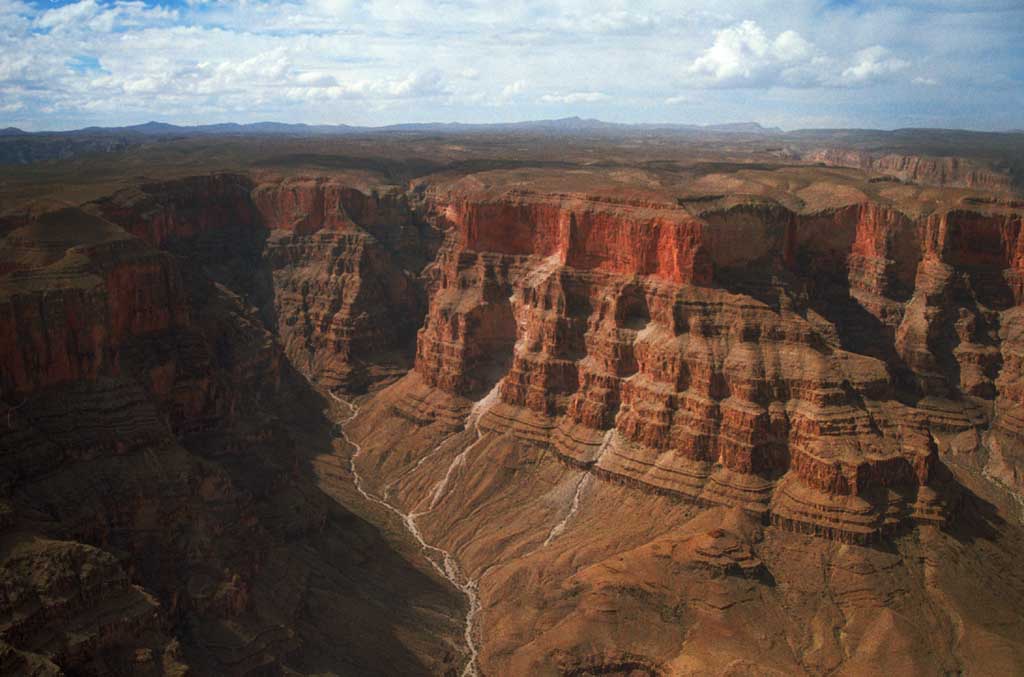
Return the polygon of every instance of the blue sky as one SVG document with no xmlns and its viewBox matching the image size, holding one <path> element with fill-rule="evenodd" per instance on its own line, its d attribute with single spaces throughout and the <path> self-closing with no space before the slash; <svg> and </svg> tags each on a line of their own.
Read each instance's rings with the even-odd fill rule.
<svg viewBox="0 0 1024 677">
<path fill-rule="evenodd" d="M 153 119 L 183 124 L 269 120 L 316 123 L 381 124 L 410 121 L 506 121 L 577 115 L 615 121 L 709 123 L 751 120 L 784 128 L 945 126 L 978 129 L 1024 129 L 1024 0 L 855 0 L 733 1 L 511 0 L 501 3 L 447 0 L 177 0 L 173 2 L 0 0 L 0 125 L 36 130 L 139 123 Z"/>
</svg>

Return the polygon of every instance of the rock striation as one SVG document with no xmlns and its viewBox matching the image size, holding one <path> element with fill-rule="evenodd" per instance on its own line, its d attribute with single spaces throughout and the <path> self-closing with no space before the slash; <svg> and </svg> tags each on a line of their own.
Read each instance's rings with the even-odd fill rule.
<svg viewBox="0 0 1024 677">
<path fill-rule="evenodd" d="M 410 273 L 401 266 L 414 264 L 427 253 L 406 195 L 393 189 L 367 194 L 339 182 L 321 178 L 284 178 L 256 182 L 242 175 L 220 174 L 140 186 L 125 190 L 96 203 L 93 210 L 151 244 L 198 260 L 216 280 L 244 294 L 247 302 L 261 309 L 265 322 L 280 336 L 287 358 L 308 377 L 327 386 L 363 387 L 399 365 L 422 316 L 420 296 Z"/>
<path fill-rule="evenodd" d="M 459 599 L 394 555 L 377 531 L 343 509 L 333 495 L 344 478 L 320 477 L 309 459 L 334 453 L 330 421 L 321 414 L 325 402 L 295 369 L 322 376 L 309 361 L 289 360 L 288 332 L 279 338 L 276 318 L 290 328 L 296 314 L 313 327 L 311 353 L 326 352 L 346 366 L 364 349 L 378 351 L 401 339 L 402 324 L 390 313 L 407 312 L 402 322 L 414 321 L 417 296 L 383 244 L 353 222 L 301 236 L 267 226 L 254 182 L 237 175 L 214 175 L 142 185 L 89 204 L 52 212 L 11 230 L 0 244 L 6 270 L 0 282 L 0 509 L 0 583 L 5 591 L 0 635 L 5 670 L 38 673 L 246 674 L 255 671 L 313 671 L 316 665 L 344 665 L 403 673 L 446 669 L 460 658 L 442 629 Z M 352 588 L 353 571 L 371 551 L 379 566 L 369 583 L 380 595 Z M 292 285 L 310 288 L 319 278 L 324 289 L 291 307 L 284 299 Z M 378 609 L 407 604 L 396 627 Z M 384 230 L 365 195 L 366 227 Z M 435 624 L 429 637 L 414 629 L 427 615 Z M 393 298 L 381 295 L 382 280 L 395 290 Z M 390 300 L 410 294 L 412 308 Z M 342 609 L 355 627 L 336 622 Z"/>
<path fill-rule="evenodd" d="M 638 170 L 581 167 L 568 179 L 520 169 L 437 174 L 400 187 L 336 176 L 223 173 L 148 181 L 76 207 L 4 220 L 0 248 L 0 515 L 0 587 L 4 587 L 0 663 L 8 671 L 154 674 L 359 671 L 453 673 L 466 665 L 488 673 L 821 674 L 877 664 L 908 673 L 955 672 L 995 645 L 993 666 L 1014 664 L 1016 617 L 976 623 L 977 603 L 1004 612 L 1024 591 L 1011 572 L 1001 602 L 980 584 L 956 599 L 965 572 L 1006 570 L 1019 538 L 978 497 L 994 487 L 1011 498 L 1024 495 L 1024 333 L 1024 217 L 1013 201 L 956 193 L 952 198 L 838 169 L 821 176 L 721 163 L 691 171 L 684 190 Z M 883 166 L 917 180 L 1003 190 L 972 169 L 907 161 Z M 459 593 L 437 581 L 421 551 L 446 555 L 474 595 L 467 624 Z M 409 519 L 420 545 L 396 551 L 377 529 L 396 513 Z M 368 395 L 341 418 L 317 387 Z M 876 651 L 888 636 L 918 661 L 909 667 Z M 376 516 L 358 494 L 380 498 L 392 513 Z"/>
<path fill-rule="evenodd" d="M 874 153 L 865 151 L 839 148 L 822 148 L 803 154 L 803 160 L 822 163 L 826 165 L 855 168 L 890 176 L 903 181 L 939 185 L 1007 191 L 1013 188 L 1011 176 L 987 167 L 977 162 L 950 156 L 938 157 L 892 153 Z"/>
<path fill-rule="evenodd" d="M 807 213 L 795 212 L 774 201 L 715 197 L 696 211 L 685 206 L 570 194 L 541 195 L 515 189 L 501 196 L 430 192 L 428 213 L 449 230 L 432 275 L 430 308 L 418 338 L 415 370 L 422 381 L 451 394 L 475 398 L 500 379 L 500 403 L 479 425 L 551 446 L 565 461 L 591 470 L 602 478 L 704 504 L 743 507 L 782 527 L 851 542 L 868 542 L 914 521 L 943 521 L 958 499 L 938 463 L 939 445 L 956 436 L 989 427 L 1000 364 L 999 317 L 1021 303 L 1020 214 L 954 210 L 915 219 L 886 204 L 867 202 Z M 1004 416 L 1001 435 L 1016 427 Z"/>
</svg>

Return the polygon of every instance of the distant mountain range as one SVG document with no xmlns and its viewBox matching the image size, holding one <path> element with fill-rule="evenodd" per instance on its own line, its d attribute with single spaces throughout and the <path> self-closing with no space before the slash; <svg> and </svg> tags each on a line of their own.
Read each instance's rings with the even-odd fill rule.
<svg viewBox="0 0 1024 677">
<path fill-rule="evenodd" d="M 261 122 L 244 124 L 234 123 L 182 126 L 153 121 L 137 125 L 117 127 L 91 127 L 67 131 L 28 132 L 12 127 L 0 130 L 0 136 L 52 135 L 73 136 L 119 135 L 160 137 L 167 136 L 211 135 L 284 135 L 288 136 L 343 135 L 398 132 L 419 133 L 449 133 L 453 134 L 518 132 L 571 134 L 632 132 L 637 131 L 689 132 L 708 132 L 750 134 L 779 134 L 783 131 L 776 127 L 766 128 L 755 122 L 745 122 L 702 126 L 689 124 L 658 123 L 631 124 L 615 123 L 577 117 L 555 119 L 504 123 L 471 124 L 454 122 L 408 123 L 376 127 L 343 125 L 311 125 L 299 123 Z"/>
</svg>

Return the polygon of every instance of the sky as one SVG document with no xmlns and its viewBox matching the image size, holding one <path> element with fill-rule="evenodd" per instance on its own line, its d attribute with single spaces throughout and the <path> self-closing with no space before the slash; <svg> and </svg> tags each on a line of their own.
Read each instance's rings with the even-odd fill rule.
<svg viewBox="0 0 1024 677">
<path fill-rule="evenodd" d="M 613 0 L 508 0 L 496 3 L 467 0 L 185 0 L 154 2 L 137 0 L 0 0 L 0 125 L 35 130 L 124 125 L 156 120 L 180 124 L 264 121 L 370 125 L 436 121 L 493 122 L 579 116 L 619 122 L 716 123 L 750 121 L 786 129 L 817 127 L 951 127 L 984 130 L 1024 129 L 1024 0 L 731 0 L 625 1 Z"/>
</svg>

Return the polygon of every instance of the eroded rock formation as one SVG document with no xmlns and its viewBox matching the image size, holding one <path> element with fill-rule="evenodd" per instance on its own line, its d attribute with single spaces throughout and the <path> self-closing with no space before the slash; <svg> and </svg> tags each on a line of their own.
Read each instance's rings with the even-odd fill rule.
<svg viewBox="0 0 1024 677">
<path fill-rule="evenodd" d="M 825 148 L 806 153 L 804 159 L 829 165 L 856 168 L 894 177 L 900 180 L 972 188 L 1003 190 L 1013 189 L 1011 179 L 1006 174 L 959 157 L 936 157 L 890 153 L 873 153 L 865 151 L 839 148 Z"/>
<path fill-rule="evenodd" d="M 403 265 L 414 265 L 430 251 L 427 233 L 422 235 L 405 195 L 392 189 L 367 195 L 354 188 L 326 179 L 275 179 L 256 182 L 241 175 L 216 175 L 148 185 L 123 191 L 94 205 L 95 211 L 149 243 L 198 260 L 213 278 L 245 296 L 248 302 L 260 308 L 269 325 L 276 331 L 291 363 L 309 377 L 328 386 L 365 387 L 369 381 L 402 365 L 422 313 L 420 297 Z"/>
<path fill-rule="evenodd" d="M 909 201 L 906 185 L 881 187 L 858 174 L 840 186 L 739 166 L 732 172 L 764 172 L 754 180 L 714 175 L 692 180 L 733 187 L 718 193 L 610 188 L 576 191 L 570 179 L 442 175 L 373 188 L 335 177 L 222 174 L 150 182 L 10 227 L 0 246 L 0 385 L 3 395 L 3 565 L 10 592 L 4 665 L 143 671 L 286 669 L 310 673 L 338 667 L 438 673 L 463 666 L 458 596 L 417 561 L 431 548 L 455 558 L 482 604 L 473 631 L 484 674 L 822 674 L 877 666 L 918 675 L 975 666 L 1008 670 L 1024 659 L 1011 609 L 1024 597 L 1024 582 L 1010 570 L 1024 538 L 977 493 L 1024 496 L 1024 431 L 1020 315 L 1024 294 L 1023 216 L 1008 200 Z M 399 553 L 338 503 L 359 502 L 342 459 L 357 439 L 365 490 L 417 524 L 424 545 Z M 118 612 L 80 643 L 41 636 L 40 619 L 62 618 L 73 629 Z M 366 395 L 341 440 L 331 429 L 342 417 L 315 389 Z M 1006 189 L 954 165 L 947 172 L 964 185 Z M 993 598 L 984 577 L 1007 579 L 1003 599 Z M 770 194 L 761 188 L 770 178 L 788 186 Z M 895 653 L 877 649 L 885 636 L 900 645 Z M 913 177 L 935 167 L 899 165 Z M 956 583 L 973 566 L 979 580 Z M 383 668 L 371 657 L 391 651 Z"/>
<path fill-rule="evenodd" d="M 599 476 L 704 503 L 745 507 L 785 527 L 864 543 L 910 519 L 939 520 L 958 500 L 936 467 L 938 446 L 933 436 L 950 437 L 988 426 L 999 363 L 998 315 L 1021 302 L 1020 215 L 954 211 L 914 220 L 893 208 L 870 202 L 810 213 L 794 213 L 777 203 L 718 200 L 695 213 L 680 206 L 513 192 L 497 199 L 431 194 L 431 209 L 452 231 L 437 261 L 430 310 L 419 336 L 416 371 L 422 381 L 456 395 L 473 396 L 500 377 L 500 403 L 481 425 L 548 444 L 567 461 L 593 469 Z"/>
<path fill-rule="evenodd" d="M 268 317 L 299 314 L 312 327 L 310 353 L 325 350 L 345 361 L 359 354 L 331 323 L 364 322 L 376 350 L 400 341 L 400 323 L 373 330 L 373 321 L 391 322 L 389 313 L 415 310 L 369 294 L 377 274 L 402 276 L 382 253 L 373 258 L 374 237 L 353 224 L 334 241 L 292 242 L 299 251 L 282 255 L 278 231 L 267 232 L 248 178 L 218 175 L 141 186 L 79 209 L 64 209 L 11 232 L 0 246 L 7 269 L 0 290 L 0 418 L 2 534 L 0 585 L 5 588 L 2 633 L 5 669 L 15 673 L 158 674 L 245 674 L 260 670 L 314 671 L 345 665 L 356 671 L 441 672 L 462 660 L 454 617 L 460 613 L 458 597 L 394 552 L 378 531 L 339 505 L 349 483 L 318 458 L 333 459 L 333 421 L 323 415 L 326 402 L 294 368 L 319 376 L 309 361 L 289 360 L 288 345 Z M 292 283 L 309 287 L 317 279 L 328 289 L 317 302 L 304 301 L 301 309 L 278 300 Z M 376 560 L 374 572 L 356 574 L 362 559 Z M 430 616 L 430 634 L 414 629 Z M 342 292 L 352 294 L 349 305 L 337 303 Z M 285 279 L 274 267 L 289 267 Z"/>
</svg>

